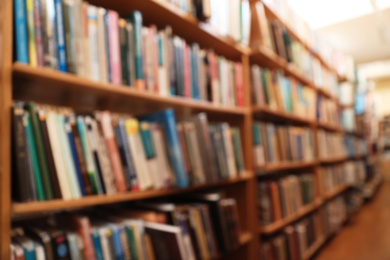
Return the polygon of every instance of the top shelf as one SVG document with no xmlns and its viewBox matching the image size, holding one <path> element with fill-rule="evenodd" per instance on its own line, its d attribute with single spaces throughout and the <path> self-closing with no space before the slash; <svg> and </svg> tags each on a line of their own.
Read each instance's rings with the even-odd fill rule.
<svg viewBox="0 0 390 260">
<path fill-rule="evenodd" d="M 153 24 L 161 28 L 168 26 L 172 28 L 174 34 L 184 38 L 187 42 L 194 43 L 198 43 L 203 48 L 210 49 L 215 49 L 216 53 L 230 59 L 239 60 L 242 54 L 250 53 L 248 48 L 230 38 L 219 34 L 209 26 L 197 20 L 197 18 L 166 1 L 150 0 L 135 1 L 135 0 L 126 1 L 118 0 L 112 0 L 108 1 L 104 0 L 90 0 L 89 3 L 98 6 L 117 11 L 122 17 L 125 17 L 135 10 L 142 12 L 144 25 L 149 25 Z"/>
</svg>

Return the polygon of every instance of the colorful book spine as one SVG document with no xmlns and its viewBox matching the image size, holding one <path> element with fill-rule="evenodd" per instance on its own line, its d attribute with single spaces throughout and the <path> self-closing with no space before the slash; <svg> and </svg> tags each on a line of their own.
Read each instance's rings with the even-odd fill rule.
<svg viewBox="0 0 390 260">
<path fill-rule="evenodd" d="M 144 90 L 145 86 L 144 87 L 143 65 L 143 58 L 142 31 L 142 14 L 138 11 L 136 11 L 131 14 L 131 19 L 133 27 L 134 39 L 134 47 L 135 71 L 135 81 L 136 89 L 143 90 Z"/>
<path fill-rule="evenodd" d="M 110 52 L 110 58 L 109 63 L 110 61 L 111 75 L 111 82 L 114 84 L 121 84 L 122 80 L 121 70 L 120 55 L 120 51 L 119 26 L 118 28 L 119 17 L 118 13 L 114 11 L 108 11 L 109 23 L 108 37 L 110 42 L 109 46 Z"/>
<path fill-rule="evenodd" d="M 66 55 L 65 36 L 64 29 L 62 1 L 60 0 L 54 0 L 56 13 L 55 19 L 55 23 L 57 34 L 56 32 L 57 37 L 58 57 L 58 69 L 63 72 L 67 72 L 68 70 L 67 68 Z"/>
<path fill-rule="evenodd" d="M 34 0 L 26 0 L 27 17 L 28 35 L 28 44 L 29 62 L 30 66 L 35 67 L 38 65 L 37 58 L 37 51 L 35 39 L 34 15 Z"/>
<path fill-rule="evenodd" d="M 100 80 L 99 67 L 99 54 L 100 50 L 97 48 L 99 47 L 98 40 L 99 40 L 98 35 L 98 28 L 97 11 L 98 11 L 97 7 L 90 5 L 89 4 L 87 12 L 88 22 L 88 41 L 89 59 L 88 63 L 89 61 L 90 78 L 97 81 Z"/>
<path fill-rule="evenodd" d="M 43 30 L 41 22 L 41 18 L 42 14 L 41 13 L 42 9 L 41 4 L 41 0 L 34 0 L 34 25 L 35 39 L 35 43 L 37 59 L 37 65 L 41 67 L 45 66 L 44 65 L 44 59 L 43 40 Z"/>
<path fill-rule="evenodd" d="M 14 0 L 14 18 L 15 28 L 16 60 L 22 63 L 29 64 L 29 35 L 27 23 L 27 17 L 26 0 Z"/>
</svg>

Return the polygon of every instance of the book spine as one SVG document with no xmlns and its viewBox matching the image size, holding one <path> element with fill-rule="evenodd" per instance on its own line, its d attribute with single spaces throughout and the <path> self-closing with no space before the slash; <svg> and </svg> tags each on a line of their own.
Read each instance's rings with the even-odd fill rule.
<svg viewBox="0 0 390 260">
<path fill-rule="evenodd" d="M 152 130 L 153 138 L 156 148 L 156 155 L 159 161 L 160 161 L 159 164 L 161 168 L 161 173 L 164 185 L 164 187 L 171 187 L 172 185 L 173 174 L 171 169 L 169 163 L 167 156 L 166 147 L 164 140 L 163 133 L 161 128 L 158 124 L 154 124 L 152 125 L 153 129 Z"/>
<path fill-rule="evenodd" d="M 29 111 L 35 140 L 37 154 L 38 156 L 39 165 L 42 176 L 42 179 L 44 187 L 45 194 L 45 198 L 49 199 L 53 199 L 53 194 L 49 176 L 48 169 L 45 156 L 46 153 L 43 146 L 42 135 L 40 131 L 37 113 L 36 112 L 34 103 L 29 103 L 27 106 Z"/>
<path fill-rule="evenodd" d="M 159 65 L 158 72 L 158 76 L 159 82 L 158 80 L 159 88 L 159 94 L 163 96 L 168 96 L 169 91 L 168 84 L 168 74 L 167 53 L 167 38 L 165 32 L 160 32 L 158 35 L 158 67 Z"/>
<path fill-rule="evenodd" d="M 110 56 L 111 78 L 111 82 L 114 84 L 121 84 L 122 77 L 121 72 L 120 52 L 119 33 L 119 27 L 118 25 L 119 21 L 119 17 L 117 12 L 113 11 L 108 11 L 109 21 L 109 29 L 108 34 L 110 45 L 109 44 L 110 52 Z"/>
<path fill-rule="evenodd" d="M 42 29 L 41 18 L 42 14 L 41 13 L 41 0 L 34 0 L 34 23 L 35 41 L 37 60 L 37 65 L 41 67 L 45 66 L 44 65 L 44 60 L 43 41 L 43 34 Z"/>
<path fill-rule="evenodd" d="M 106 140 L 106 144 L 114 174 L 116 186 L 118 191 L 122 192 L 126 191 L 126 184 L 125 180 L 122 166 L 117 146 L 116 144 L 111 122 L 111 118 L 108 112 L 102 112 L 101 123 L 105 140 Z"/>
<path fill-rule="evenodd" d="M 28 44 L 29 62 L 30 66 L 36 67 L 38 65 L 37 62 L 37 52 L 35 40 L 34 16 L 34 0 L 26 0 L 27 17 L 28 35 Z"/>
<path fill-rule="evenodd" d="M 24 112 L 23 108 L 16 105 L 14 105 L 13 110 L 13 160 L 17 162 L 15 165 L 15 173 L 13 176 L 13 184 L 17 183 L 16 189 L 13 189 L 13 195 L 20 201 L 30 201 L 32 200 L 28 169 L 28 157 L 26 142 L 24 132 L 24 121 L 23 123 Z"/>
<path fill-rule="evenodd" d="M 127 52 L 129 46 L 126 28 L 126 20 L 122 19 L 119 19 L 119 27 L 120 47 L 120 53 L 122 68 L 121 66 L 122 72 L 122 84 L 125 85 L 130 85 L 129 76 L 128 78 L 129 68 Z"/>
<path fill-rule="evenodd" d="M 64 31 L 63 14 L 62 1 L 60 0 L 54 0 L 55 2 L 56 17 L 55 20 L 57 35 L 58 58 L 58 69 L 63 72 L 67 72 L 66 54 L 65 37 L 64 39 L 65 34 Z"/>
<path fill-rule="evenodd" d="M 186 43 L 183 50 L 183 55 L 184 75 L 184 97 L 188 98 L 192 98 L 192 94 L 191 81 L 192 83 L 191 76 L 191 52 L 190 48 Z"/>
<path fill-rule="evenodd" d="M 125 125 L 125 121 L 121 118 L 118 123 L 119 133 L 124 143 L 124 149 L 128 165 L 130 176 L 130 182 L 129 182 L 131 189 L 135 191 L 139 189 L 137 175 L 134 163 L 134 155 L 135 151 L 132 151 L 130 148 L 127 137 Z"/>
<path fill-rule="evenodd" d="M 236 160 L 234 154 L 232 140 L 232 130 L 227 123 L 222 123 L 221 128 L 226 154 L 227 164 L 229 173 L 229 177 L 237 177 Z"/>
<path fill-rule="evenodd" d="M 192 74 L 191 81 L 192 90 L 191 88 L 192 96 L 192 98 L 197 99 L 201 99 L 199 88 L 199 84 L 200 74 L 198 62 L 199 62 L 198 58 L 199 46 L 198 44 L 193 44 L 191 47 L 191 76 Z"/>
<path fill-rule="evenodd" d="M 98 47 L 99 51 L 98 55 L 99 65 L 99 75 L 100 81 L 104 82 L 108 82 L 108 68 L 107 70 L 108 63 L 106 51 L 107 49 L 106 41 L 107 33 L 105 25 L 105 16 L 106 10 L 103 8 L 98 8 L 97 15 L 97 27 Z"/>
<path fill-rule="evenodd" d="M 134 40 L 134 34 L 133 30 L 134 30 L 133 26 L 130 20 L 128 19 L 126 20 L 126 24 L 127 44 L 128 42 L 127 50 L 127 54 L 128 71 L 127 76 L 128 74 L 128 81 L 130 86 L 135 87 L 135 70 L 136 72 L 135 63 L 135 59 Z"/>
<path fill-rule="evenodd" d="M 74 36 L 72 43 L 74 42 L 75 47 L 75 63 L 77 74 L 77 75 L 82 76 L 86 76 L 84 54 L 84 47 L 83 34 L 84 30 L 83 15 L 83 5 L 81 0 L 74 0 L 74 14 L 72 22 L 74 26 Z"/>
<path fill-rule="evenodd" d="M 80 190 L 82 196 L 86 196 L 85 186 L 83 182 L 83 179 L 80 166 L 78 162 L 79 162 L 77 155 L 77 152 L 73 134 L 72 135 L 72 130 L 69 122 L 69 118 L 65 118 L 65 127 L 66 135 L 67 135 L 70 148 L 71 155 L 73 159 L 72 161 L 75 169 L 77 180 Z"/>
<path fill-rule="evenodd" d="M 236 98 L 236 102 L 237 106 L 242 107 L 245 105 L 244 90 L 243 79 L 243 75 L 242 64 L 238 63 L 235 63 L 235 75 L 236 83 L 235 81 Z"/>
<path fill-rule="evenodd" d="M 45 200 L 45 192 L 43 182 L 39 165 L 36 147 L 35 140 L 32 127 L 32 123 L 31 116 L 29 116 L 28 119 L 27 127 L 28 133 L 28 138 L 30 141 L 30 146 L 31 144 L 30 151 L 31 157 L 32 159 L 34 176 L 37 189 L 38 200 Z"/>
<path fill-rule="evenodd" d="M 129 154 L 125 152 L 125 142 L 127 142 L 127 136 L 123 137 L 121 133 L 120 125 L 119 124 L 119 120 L 115 120 L 113 124 L 114 129 L 115 137 L 122 163 L 123 166 L 124 176 L 126 180 L 126 186 L 128 190 L 132 190 L 132 183 L 130 165 L 132 162 L 130 163 L 131 158 L 129 158 Z"/>
<path fill-rule="evenodd" d="M 67 62 L 68 72 L 76 74 L 77 72 L 77 62 L 76 41 L 75 22 L 76 18 L 75 3 L 73 0 L 64 0 L 63 6 L 64 16 L 64 21 L 65 39 L 67 50 L 66 55 L 67 53 Z"/>
<path fill-rule="evenodd" d="M 234 153 L 236 160 L 236 167 L 239 173 L 245 170 L 245 168 L 243 152 L 242 148 L 240 130 L 237 128 L 233 128 L 233 143 Z M 264 157 L 264 152 L 262 157 L 263 159 Z"/>
<path fill-rule="evenodd" d="M 27 17 L 26 0 L 14 0 L 14 18 L 15 30 L 16 60 L 22 63 L 29 64 L 29 41 L 27 21 Z"/>
<path fill-rule="evenodd" d="M 136 89 L 143 90 L 145 89 L 144 83 L 143 70 L 143 55 L 142 34 L 142 25 L 143 27 L 142 14 L 138 11 L 136 11 L 132 13 L 131 17 L 133 28 L 134 38 L 134 42 L 135 74 L 135 81 Z"/>
<path fill-rule="evenodd" d="M 90 60 L 86 62 L 89 62 L 90 74 L 90 78 L 93 80 L 99 81 L 100 80 L 99 69 L 99 57 L 100 49 L 99 51 L 98 46 L 99 48 L 98 39 L 99 41 L 98 34 L 97 7 L 90 5 L 89 4 L 87 12 L 88 24 L 88 41 L 89 59 Z"/>
</svg>

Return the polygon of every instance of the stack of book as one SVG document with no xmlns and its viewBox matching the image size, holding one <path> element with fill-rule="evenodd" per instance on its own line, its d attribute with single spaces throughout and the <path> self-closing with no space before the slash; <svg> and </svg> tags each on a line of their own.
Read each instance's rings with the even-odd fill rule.
<svg viewBox="0 0 390 260">
<path fill-rule="evenodd" d="M 332 126 L 336 127 L 340 126 L 340 118 L 337 104 L 335 101 L 331 100 L 319 95 L 317 98 L 317 118 L 318 122 L 328 124 Z"/>
<path fill-rule="evenodd" d="M 292 215 L 297 212 L 303 207 L 313 202 L 316 195 L 315 178 L 313 174 L 303 174 L 299 175 L 291 175 L 280 179 L 276 181 L 258 182 L 258 201 L 259 221 L 262 226 L 265 226 L 273 223 Z"/>
<path fill-rule="evenodd" d="M 239 0 L 228 0 L 227 2 L 223 0 L 212 0 L 214 1 L 206 0 L 165 0 L 165 2 L 170 2 L 179 8 L 195 17 L 199 20 L 205 22 L 205 25 L 210 25 L 211 29 L 221 35 L 229 37 L 242 44 L 247 45 L 249 40 L 250 18 L 250 8 L 248 0 L 241 1 Z"/>
<path fill-rule="evenodd" d="M 19 223 L 12 231 L 12 242 L 11 246 L 12 254 L 17 259 L 206 259 L 217 258 L 220 254 L 230 250 L 239 244 L 240 228 L 236 200 L 229 198 L 224 198 L 220 193 L 199 195 L 199 198 L 193 197 L 194 203 L 187 204 L 141 203 L 130 210 L 117 207 L 111 207 L 106 210 L 96 210 L 70 214 L 64 213 L 45 219 L 37 219 L 32 221 Z"/>
<path fill-rule="evenodd" d="M 13 109 L 13 137 L 14 173 L 13 188 L 14 199 L 22 201 L 49 200 L 55 198 L 74 199 L 93 194 L 112 194 L 129 191 L 168 188 L 173 186 L 186 187 L 191 184 L 202 184 L 235 177 L 244 172 L 244 164 L 239 129 L 230 127 L 227 123 L 209 124 L 206 114 L 202 113 L 194 116 L 182 122 L 176 122 L 173 110 L 169 109 L 135 118 L 128 115 L 111 114 L 106 111 L 96 111 L 90 114 L 76 115 L 70 108 L 57 108 L 31 103 L 15 102 Z"/>
<path fill-rule="evenodd" d="M 347 156 L 347 152 L 343 142 L 343 135 L 340 133 L 333 132 L 327 131 L 321 129 L 317 129 L 317 143 L 322 145 L 318 145 L 318 158 L 321 159 L 331 159 L 345 157 Z"/>
<path fill-rule="evenodd" d="M 300 84 L 296 81 L 283 75 L 281 71 L 274 71 L 262 68 L 257 65 L 252 65 L 251 69 L 252 85 L 252 104 L 254 105 L 267 107 L 273 110 L 289 113 L 309 119 L 315 119 L 315 101 L 316 95 L 314 90 Z"/>
<path fill-rule="evenodd" d="M 365 169 L 365 165 L 363 161 L 350 161 L 345 163 L 344 170 L 345 179 L 348 184 L 354 186 L 358 186 L 364 183 L 364 182 L 366 178 Z"/>
<path fill-rule="evenodd" d="M 175 95 L 193 99 L 207 101 L 226 106 L 244 106 L 242 63 L 229 61 L 223 57 L 218 56 L 212 51 L 201 50 L 197 43 L 189 44 L 183 39 L 173 35 L 170 27 L 159 29 L 155 26 L 143 27 L 143 18 L 140 12 L 136 11 L 121 19 L 117 12 L 100 8 L 78 0 L 66 1 L 62 4 L 54 4 L 54 0 L 50 0 L 38 5 L 32 1 L 27 1 L 15 0 L 15 28 L 16 61 L 34 66 L 47 67 L 89 78 L 98 81 L 124 85 L 140 90 L 152 92 L 164 96 Z"/>
<path fill-rule="evenodd" d="M 367 144 L 365 139 L 364 138 L 360 138 L 353 135 L 345 135 L 344 138 L 344 145 L 347 151 L 348 156 L 351 157 L 358 156 L 362 156 L 367 155 Z"/>
<path fill-rule="evenodd" d="M 303 259 L 314 244 L 326 238 L 338 229 L 342 224 L 346 218 L 346 208 L 345 201 L 341 198 L 336 198 L 326 204 L 315 212 L 296 223 L 285 228 L 282 233 L 280 233 L 262 242 L 261 247 L 261 259 L 271 259 L 275 260 L 294 259 Z"/>
<path fill-rule="evenodd" d="M 325 194 L 331 192 L 347 183 L 345 171 L 346 171 L 346 167 L 345 164 L 340 164 L 336 165 L 329 166 L 323 167 L 321 167 L 318 172 L 319 182 L 319 186 L 320 194 L 324 195 Z"/>
<path fill-rule="evenodd" d="M 313 133 L 311 129 L 303 127 L 299 127 L 288 125 L 277 125 L 272 123 L 260 122 L 256 122 L 253 124 L 254 156 L 255 166 L 261 166 L 265 164 L 274 164 L 286 162 L 309 162 L 314 160 L 314 144 Z"/>
</svg>

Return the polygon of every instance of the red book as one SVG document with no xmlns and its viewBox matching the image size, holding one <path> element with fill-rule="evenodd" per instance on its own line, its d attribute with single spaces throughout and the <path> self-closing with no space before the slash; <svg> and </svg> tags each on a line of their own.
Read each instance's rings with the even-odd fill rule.
<svg viewBox="0 0 390 260">
<path fill-rule="evenodd" d="M 236 83 L 235 81 L 236 91 L 236 104 L 241 107 L 244 106 L 245 101 L 243 100 L 245 99 L 244 95 L 243 76 L 242 64 L 240 63 L 235 63 L 235 75 Z"/>
<path fill-rule="evenodd" d="M 270 188 L 272 206 L 274 214 L 274 221 L 280 220 L 282 218 L 281 209 L 280 197 L 277 183 L 273 181 L 271 182 L 269 182 L 269 190 Z"/>
<path fill-rule="evenodd" d="M 84 255 L 85 259 L 96 259 L 93 242 L 92 243 L 91 231 L 91 227 L 90 222 L 88 217 L 84 216 L 72 215 L 68 215 L 70 216 L 64 216 L 63 220 L 63 224 L 69 225 L 69 224 L 75 228 L 82 240 L 84 245 Z"/>
<path fill-rule="evenodd" d="M 100 121 L 103 132 L 104 138 L 106 142 L 107 150 L 109 154 L 110 161 L 112 166 L 116 187 L 119 192 L 124 192 L 127 190 L 121 161 L 120 156 L 117 145 L 115 139 L 114 131 L 112 125 L 111 118 L 109 112 L 101 112 L 100 117 Z"/>
<path fill-rule="evenodd" d="M 186 44 L 185 45 L 183 58 L 184 70 L 184 93 L 186 98 L 192 98 L 191 83 L 191 59 L 190 55 L 191 55 L 190 51 L 190 47 Z"/>
<path fill-rule="evenodd" d="M 119 31 L 119 16 L 117 12 L 113 11 L 108 11 L 109 23 L 108 30 L 110 58 L 109 63 L 110 61 L 111 75 L 111 82 L 114 84 L 121 84 L 122 79 L 121 66 L 120 48 Z"/>
</svg>

